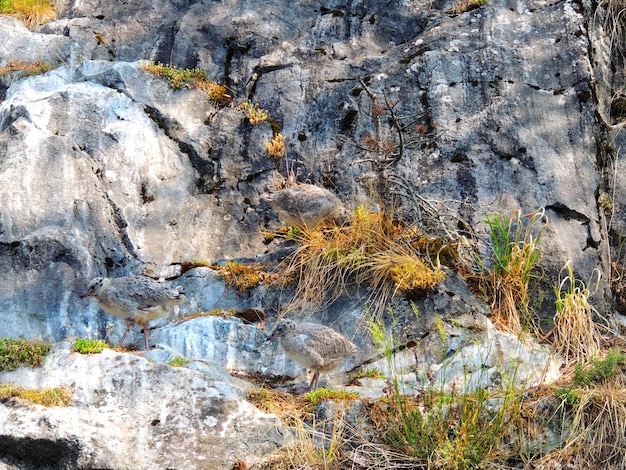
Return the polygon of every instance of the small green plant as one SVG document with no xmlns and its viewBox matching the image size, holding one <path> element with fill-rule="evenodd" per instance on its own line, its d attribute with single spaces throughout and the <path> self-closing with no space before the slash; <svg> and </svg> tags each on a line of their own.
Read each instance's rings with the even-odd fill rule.
<svg viewBox="0 0 626 470">
<path fill-rule="evenodd" d="M 178 89 L 197 80 L 205 80 L 208 78 L 205 71 L 201 69 L 184 69 L 163 64 L 158 63 L 156 64 L 151 64 L 147 63 L 143 65 L 144 70 L 153 74 L 167 78 L 170 82 L 172 88 Z"/>
<path fill-rule="evenodd" d="M 289 227 L 287 232 L 284 237 L 288 240 L 298 240 L 302 232 L 298 227 Z"/>
<path fill-rule="evenodd" d="M 387 390 L 388 397 L 375 406 L 377 413 L 370 412 L 370 416 L 382 433 L 384 442 L 396 451 L 406 456 L 406 462 L 414 462 L 415 468 L 444 469 L 471 469 L 488 468 L 489 462 L 495 462 L 514 452 L 515 439 L 511 439 L 522 413 L 523 393 L 514 389 L 511 379 L 502 390 L 490 391 L 481 388 L 463 393 L 453 390 L 446 392 L 442 388 L 423 391 L 414 397 L 401 394 L 402 387 L 393 363 L 393 355 L 389 352 L 394 343 L 393 334 L 388 333 L 380 321 L 371 318 L 365 322 L 375 345 L 389 361 L 391 376 Z M 439 327 L 441 338 L 447 337 Z M 397 328 L 392 325 L 392 332 Z"/>
<path fill-rule="evenodd" d="M 183 367 L 190 362 L 189 361 L 189 360 L 181 356 L 175 356 L 169 363 L 170 366 L 175 367 Z"/>
<path fill-rule="evenodd" d="M 574 369 L 574 373 L 571 382 L 569 386 L 555 391 L 555 396 L 560 399 L 571 408 L 575 407 L 579 405 L 582 397 L 586 395 L 592 390 L 600 390 L 605 382 L 615 377 L 619 378 L 623 372 L 620 366 L 623 366 L 626 360 L 626 353 L 614 349 L 610 349 L 603 358 L 594 357 L 590 359 L 585 363 L 577 363 Z"/>
<path fill-rule="evenodd" d="M 386 377 L 382 371 L 378 368 L 369 368 L 356 372 L 350 375 L 350 382 L 359 381 L 357 380 L 365 378 L 372 379 L 385 379 Z"/>
<path fill-rule="evenodd" d="M 444 358 L 446 353 L 448 349 L 447 338 L 448 338 L 448 334 L 446 330 L 446 326 L 441 316 L 437 314 L 435 317 L 435 325 L 437 329 L 438 334 L 441 341 L 441 358 Z"/>
<path fill-rule="evenodd" d="M 388 333 L 384 324 L 380 317 L 373 315 L 368 307 L 366 307 L 366 312 L 365 321 L 366 327 L 377 349 L 385 356 L 388 361 L 392 361 L 395 350 L 393 335 Z M 397 322 L 390 307 L 389 311 L 393 320 L 393 327 L 394 329 Z"/>
<path fill-rule="evenodd" d="M 580 363 L 576 364 L 572 381 L 573 386 L 583 387 L 598 383 L 613 377 L 620 372 L 618 366 L 623 365 L 626 359 L 626 353 L 613 349 L 606 353 L 605 358 L 592 358 L 588 363 L 584 365 Z"/>
<path fill-rule="evenodd" d="M 343 390 L 336 390 L 322 387 L 315 390 L 312 390 L 303 395 L 303 400 L 313 405 L 316 405 L 323 401 L 336 400 L 355 400 L 359 398 L 359 394 L 356 392 L 351 392 Z"/>
<path fill-rule="evenodd" d="M 92 339 L 76 339 L 74 344 L 73 351 L 82 354 L 97 354 L 102 352 L 104 348 L 108 348 L 110 347 L 105 341 L 100 339 L 96 340 Z"/>
<path fill-rule="evenodd" d="M 598 198 L 598 205 L 604 212 L 609 213 L 613 210 L 614 206 L 613 202 L 610 195 L 606 193 L 602 192 Z"/>
<path fill-rule="evenodd" d="M 143 66 L 144 70 L 155 75 L 164 77 L 168 79 L 172 88 L 178 89 L 184 86 L 195 87 L 204 91 L 209 97 L 209 101 L 217 105 L 226 106 L 231 102 L 232 98 L 227 92 L 227 88 L 209 79 L 205 70 L 196 68 L 192 69 L 188 68 L 184 69 L 157 63 L 158 64 L 144 63 Z"/>
<path fill-rule="evenodd" d="M 69 387 L 61 387 L 45 389 L 27 389 L 10 384 L 0 384 L 0 403 L 13 398 L 21 399 L 32 403 L 44 406 L 69 406 L 72 401 L 72 393 Z"/>
<path fill-rule="evenodd" d="M 580 403 L 580 393 L 576 390 L 570 387 L 566 387 L 568 388 L 559 389 L 554 392 L 556 397 L 561 400 L 569 407 L 574 407 Z"/>
<path fill-rule="evenodd" d="M 33 367 L 42 365 L 44 357 L 49 351 L 51 347 L 49 343 L 38 341 L 30 341 L 22 339 L 4 338 L 0 338 L 0 371 L 8 371 L 13 370 L 23 365 L 29 365 Z"/>
</svg>

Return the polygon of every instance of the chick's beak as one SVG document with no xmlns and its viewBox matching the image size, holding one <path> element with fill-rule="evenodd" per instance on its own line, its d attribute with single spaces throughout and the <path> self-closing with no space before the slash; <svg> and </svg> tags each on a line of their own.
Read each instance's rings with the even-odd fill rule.
<svg viewBox="0 0 626 470">
<path fill-rule="evenodd" d="M 93 295 L 93 293 L 90 289 L 79 296 L 82 299 L 89 297 Z"/>
</svg>

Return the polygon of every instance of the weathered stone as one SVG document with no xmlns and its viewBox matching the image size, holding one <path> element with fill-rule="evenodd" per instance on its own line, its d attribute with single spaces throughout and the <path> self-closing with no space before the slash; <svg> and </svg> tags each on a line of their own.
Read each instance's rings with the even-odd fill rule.
<svg viewBox="0 0 626 470">
<path fill-rule="evenodd" d="M 71 352 L 68 342 L 55 347 L 40 369 L 23 368 L 0 374 L 0 381 L 18 383 L 25 388 L 71 387 L 73 398 L 70 408 L 33 406 L 26 406 L 16 403 L 0 404 L 0 442 L 13 444 L 0 446 L 0 455 L 10 463 L 14 460 L 38 468 L 166 468 L 217 469 L 230 468 L 235 461 L 244 461 L 250 465 L 259 461 L 261 456 L 282 445 L 281 424 L 276 417 L 262 413 L 245 401 L 245 392 L 222 380 L 224 376 L 217 364 L 202 372 L 150 362 L 140 356 L 119 353 L 105 349 L 101 354 L 87 355 Z M 42 460 L 42 454 L 34 451 L 38 448 L 45 449 L 48 460 Z"/>
<path fill-rule="evenodd" d="M 181 354 L 206 373 L 213 360 L 233 372 L 296 377 L 305 372 L 265 341 L 262 324 L 212 316 L 182 319 L 186 315 L 218 309 L 257 309 L 265 312 L 270 326 L 293 293 L 261 287 L 239 297 L 212 270 L 199 268 L 181 274 L 183 263 L 229 259 L 278 259 L 261 231 L 279 227 L 275 214 L 258 198 L 289 175 L 331 189 L 348 207 L 390 207 L 434 236 L 462 233 L 487 263 L 491 254 L 484 215 L 544 209 L 551 220 L 542 237 L 544 281 L 536 295 L 545 320 L 554 314 L 553 286 L 564 263 L 571 259 L 577 276 L 587 282 L 596 268 L 604 274 L 593 301 L 600 314 L 610 318 L 614 309 L 607 279 L 625 216 L 621 150 L 623 62 L 603 28 L 607 6 L 564 2 L 493 0 L 470 12 L 450 14 L 455 2 L 304 1 L 132 1 L 124 3 L 64 0 L 58 3 L 60 18 L 31 33 L 12 18 L 0 17 L 0 69 L 12 59 L 28 62 L 41 60 L 61 66 L 41 76 L 25 78 L 21 71 L 0 76 L 0 335 L 57 340 L 74 337 L 119 338 L 122 326 L 76 296 L 94 276 L 144 273 L 183 285 L 188 295 L 178 317 L 156 322 L 151 336 L 157 349 L 148 353 L 160 362 Z M 457 387 L 496 386 L 512 375 L 524 384 L 540 379 L 539 369 L 554 370 L 546 349 L 495 330 L 488 321 L 489 310 L 455 273 L 448 273 L 444 284 L 415 303 L 420 315 L 399 295 L 386 306 L 373 306 L 391 331 L 394 320 L 398 334 L 394 359 L 410 391 L 444 381 Z M 251 127 L 237 107 L 216 108 L 202 91 L 188 86 L 174 91 L 166 80 L 143 71 L 141 60 L 207 69 L 209 76 L 228 86 L 235 105 L 249 100 L 268 110 L 275 122 Z M 358 344 L 363 354 L 343 368 L 385 366 L 362 326 L 369 291 L 363 290 L 324 308 L 298 313 L 336 327 Z M 61 411 L 36 409 L 33 413 L 63 428 L 56 441 L 42 423 L 10 436 L 15 447 L 44 445 L 70 465 L 78 465 L 88 445 L 73 438 L 72 420 Z M 127 443 L 114 439 L 126 425 L 106 415 L 96 440 L 124 447 L 159 434 L 160 426 L 149 426 Z M 170 456 L 151 446 L 132 463 L 113 459 L 102 466 L 140 468 L 156 454 L 165 467 L 178 450 L 164 440 L 160 443 Z M 287 157 L 276 162 L 264 147 L 278 129 L 286 138 Z M 112 368 L 104 389 L 132 395 L 134 388 Z M 138 370 L 174 382 L 170 369 L 138 360 Z M 200 371 L 184 371 L 182 381 L 204 380 Z M 128 363 L 130 357 L 109 352 L 102 357 Z M 183 395 L 175 395 L 185 410 L 195 409 Z M 77 411 L 80 423 L 89 420 L 86 405 Z M 22 410 L 3 407 L 5 419 Z M 327 378 L 331 384 L 346 383 L 341 375 Z M 229 463 L 230 454 L 215 450 Z"/>
</svg>

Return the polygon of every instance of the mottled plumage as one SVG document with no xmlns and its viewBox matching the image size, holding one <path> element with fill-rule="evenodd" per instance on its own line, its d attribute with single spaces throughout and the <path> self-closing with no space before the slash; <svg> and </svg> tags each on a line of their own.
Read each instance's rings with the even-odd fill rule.
<svg viewBox="0 0 626 470">
<path fill-rule="evenodd" d="M 349 213 L 337 196 L 326 189 L 310 184 L 298 184 L 273 193 L 266 197 L 267 201 L 283 222 L 287 225 L 312 228 L 323 222 L 331 222 L 337 225 L 342 225 L 349 219 Z"/>
<path fill-rule="evenodd" d="M 320 324 L 306 322 L 298 324 L 289 319 L 283 319 L 276 327 L 272 334 L 268 337 L 268 341 L 275 338 L 279 338 L 281 346 L 288 357 L 308 369 L 314 371 L 314 375 L 310 384 L 304 391 L 309 391 L 317 388 L 321 372 L 328 372 L 338 367 L 345 359 L 354 355 L 358 348 L 345 337 L 331 328 Z"/>
<path fill-rule="evenodd" d="M 169 312 L 180 300 L 184 294 L 180 288 L 170 288 L 145 276 L 130 276 L 117 278 L 96 278 L 91 281 L 86 292 L 80 298 L 94 297 L 102 310 L 111 315 L 124 319 L 126 324 L 126 329 L 118 345 L 120 349 L 131 327 L 136 324 L 143 328 L 146 349 L 150 349 L 148 339 L 149 334 L 148 325 L 149 321 L 166 316 Z"/>
</svg>

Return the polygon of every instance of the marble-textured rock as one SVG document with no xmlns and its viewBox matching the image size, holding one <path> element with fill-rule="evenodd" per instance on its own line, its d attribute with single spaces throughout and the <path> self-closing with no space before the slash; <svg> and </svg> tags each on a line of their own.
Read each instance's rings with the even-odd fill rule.
<svg viewBox="0 0 626 470">
<path fill-rule="evenodd" d="M 282 425 L 276 417 L 260 412 L 245 400 L 245 390 L 222 380 L 225 376 L 217 363 L 202 371 L 151 362 L 140 356 L 119 353 L 106 349 L 101 354 L 83 355 L 71 351 L 70 343 L 61 343 L 54 347 L 41 368 L 32 369 L 25 367 L 10 372 L 0 373 L 0 382 L 18 383 L 25 388 L 69 387 L 74 395 L 70 407 L 46 407 L 8 402 L 0 404 L 0 452 L 3 461 L 38 468 L 155 468 L 228 469 L 238 460 L 251 465 L 283 444 Z M 38 446 L 42 453 L 34 452 Z"/>
<path fill-rule="evenodd" d="M 454 2 L 347 0 L 285 2 L 134 0 L 120 4 L 98 0 L 57 2 L 60 18 L 32 32 L 14 19 L 0 16 L 0 69 L 12 60 L 49 62 L 58 67 L 41 76 L 25 78 L 21 71 L 0 75 L 0 335 L 57 341 L 75 337 L 118 339 L 123 327 L 77 297 L 94 276 L 144 273 L 181 283 L 189 295 L 179 314 L 155 323 L 151 336 L 158 348 L 146 354 L 161 362 L 176 354 L 196 360 L 197 371 L 176 372 L 191 391 L 213 360 L 229 370 L 296 377 L 305 372 L 266 342 L 261 322 L 251 324 L 235 318 L 204 317 L 182 320 L 185 315 L 217 309 L 258 309 L 266 312 L 269 326 L 290 298 L 289 290 L 259 288 L 239 297 L 210 269 L 194 269 L 182 274 L 181 264 L 195 260 L 254 259 L 274 249 L 262 232 L 279 226 L 276 217 L 259 198 L 292 172 L 297 180 L 326 187 L 352 207 L 395 203 L 397 212 L 437 235 L 470 229 L 483 258 L 491 254 L 484 214 L 545 209 L 550 222 L 542 238 L 544 279 L 538 302 L 544 319 L 555 314 L 552 289 L 562 264 L 571 259 L 578 277 L 587 281 L 596 267 L 605 274 L 592 301 L 604 317 L 613 314 L 608 272 L 624 220 L 620 121 L 618 96 L 624 81 L 622 61 L 602 27 L 607 6 L 542 0 L 492 0 L 472 11 L 450 15 Z M 399 326 L 396 361 L 410 390 L 445 380 L 459 387 L 497 386 L 518 362 L 519 381 L 535 381 L 532 369 L 554 365 L 544 349 L 492 329 L 488 309 L 451 273 L 441 287 L 416 303 L 420 313 L 416 319 L 404 298 L 390 302 Z M 248 99 L 270 112 L 274 122 L 251 127 L 236 106 L 218 108 L 193 86 L 173 90 L 165 79 L 144 72 L 141 61 L 159 61 L 181 67 L 199 67 L 228 88 L 236 105 Z M 68 431 L 56 441 L 61 455 L 103 462 L 117 449 L 156 437 L 167 452 L 150 447 L 166 468 L 179 451 L 159 433 L 166 421 L 143 428 L 134 441 L 118 442 L 113 437 L 128 429 L 107 410 L 93 445 L 103 446 L 102 457 Z M 76 362 L 114 360 L 127 365 L 118 370 L 105 365 L 103 405 L 119 393 L 125 401 L 150 383 L 145 374 L 173 383 L 172 372 L 165 366 L 110 352 L 97 359 L 77 357 L 60 349 L 64 369 Z M 302 312 L 347 334 L 365 352 L 328 381 L 341 384 L 349 369 L 375 363 L 376 352 L 363 327 L 366 296 L 352 296 L 320 311 Z M 28 411 L 2 406 L 4 423 L 22 413 L 24 428 L 10 439 L 51 440 L 46 423 L 72 423 L 57 409 Z M 90 408 L 99 408 L 93 390 L 77 387 L 77 420 L 87 422 Z M 269 156 L 264 146 L 278 129 L 286 138 L 286 157 L 278 162 Z M 206 438 L 198 415 L 191 404 L 180 398 L 198 428 L 192 446 Z M 112 468 L 142 468 L 143 461 L 110 460 Z M 442 318 L 446 341 L 434 324 L 438 314 Z M 141 413 L 150 418 L 155 411 L 142 406 Z M 128 341 L 141 340 L 135 331 Z"/>
<path fill-rule="evenodd" d="M 515 335 L 496 329 L 490 321 L 481 314 L 468 314 L 432 325 L 427 335 L 410 347 L 397 351 L 391 361 L 387 358 L 382 358 L 367 365 L 379 369 L 388 377 L 395 377 L 404 393 L 411 395 L 420 390 L 441 390 L 446 392 L 466 393 L 481 389 L 518 387 L 519 388 L 536 386 L 542 383 L 551 383 L 560 377 L 560 368 L 563 361 L 555 355 L 549 346 L 540 344 L 532 337 L 521 339 Z"/>
<path fill-rule="evenodd" d="M 257 4 L 246 2 L 156 2 L 145 15 L 143 1 L 135 0 L 122 8 L 97 0 L 59 3 L 60 18 L 32 33 L 12 20 L 3 19 L 0 28 L 13 41 L 0 47 L 0 65 L 23 52 L 14 45 L 37 41 L 61 50 L 65 65 L 42 76 L 13 81 L 0 106 L 0 185 L 0 264 L 14 274 L 0 285 L 0 304 L 11 335 L 15 317 L 26 319 L 23 334 L 58 339 L 71 334 L 88 334 L 83 307 L 72 298 L 86 280 L 97 275 L 148 272 L 156 277 L 178 275 L 177 264 L 194 259 L 254 258 L 268 250 L 259 231 L 276 220 L 258 197 L 292 169 L 297 178 L 330 187 L 346 201 L 367 201 L 372 181 L 387 181 L 382 197 L 398 194 L 399 212 L 427 215 L 418 199 L 453 200 L 450 217 L 461 217 L 475 231 L 482 255 L 490 253 L 482 219 L 486 213 L 545 208 L 551 221 L 544 235 L 545 300 L 540 310 L 548 318 L 553 311 L 551 282 L 566 259 L 571 259 L 578 275 L 587 280 L 596 267 L 606 271 L 606 242 L 596 199 L 601 180 L 595 159 L 603 128 L 596 123 L 593 66 L 600 58 L 590 55 L 584 12 L 568 2 L 551 5 L 538 1 L 515 3 L 498 0 L 466 13 L 449 16 L 445 1 L 422 9 L 419 4 L 400 2 L 383 8 L 376 2 L 340 2 L 324 7 L 310 2 Z M 139 60 L 157 60 L 183 67 L 202 67 L 231 90 L 235 104 L 249 98 L 268 110 L 287 139 L 287 158 L 276 164 L 263 147 L 273 134 L 270 124 L 250 127 L 235 108 L 217 109 L 196 89 L 173 90 L 164 79 L 145 73 Z M 603 284 L 597 298 L 599 310 L 608 313 L 607 285 Z M 412 125 L 395 127 L 394 115 Z M 419 220 L 432 229 L 433 220 Z"/>
</svg>

